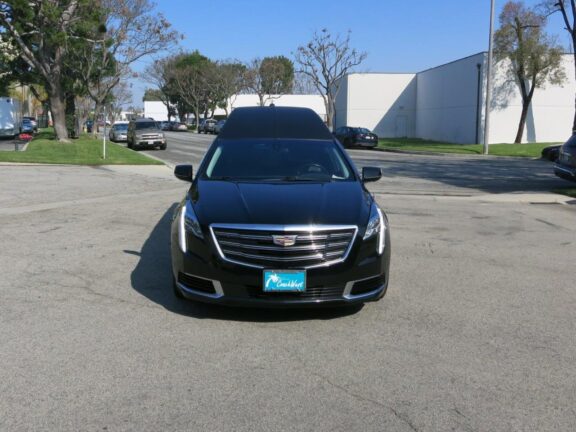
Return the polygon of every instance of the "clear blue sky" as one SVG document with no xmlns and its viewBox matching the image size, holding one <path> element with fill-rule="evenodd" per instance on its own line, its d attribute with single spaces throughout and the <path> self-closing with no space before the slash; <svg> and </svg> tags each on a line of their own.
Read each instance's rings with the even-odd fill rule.
<svg viewBox="0 0 576 432">
<path fill-rule="evenodd" d="M 416 72 L 483 51 L 487 50 L 490 0 L 260 0 L 225 0 L 201 2 L 186 0 L 156 0 L 156 10 L 164 15 L 176 30 L 185 35 L 178 48 L 185 50 L 198 49 L 203 54 L 213 59 L 238 59 L 244 62 L 256 57 L 283 55 L 290 57 L 297 47 L 307 42 L 315 30 L 325 27 L 334 32 L 344 33 L 351 29 L 351 46 L 368 53 L 367 60 L 356 70 L 375 72 Z M 559 43 L 568 47 L 568 34 L 563 29 L 560 16 L 550 19 L 549 31 L 558 35 Z M 134 81 L 134 104 L 140 106 L 145 83 Z M 506 0 L 496 0 L 496 26 L 500 9 Z M 541 0 L 526 0 L 527 5 L 537 5 Z M 135 70 L 141 70 L 149 59 L 136 65 Z"/>
</svg>

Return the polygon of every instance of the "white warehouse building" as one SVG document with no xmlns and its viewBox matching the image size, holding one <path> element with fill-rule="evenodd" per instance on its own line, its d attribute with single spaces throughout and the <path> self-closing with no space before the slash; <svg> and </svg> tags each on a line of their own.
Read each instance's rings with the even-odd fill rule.
<svg viewBox="0 0 576 432">
<path fill-rule="evenodd" d="M 455 143 L 479 143 L 483 141 L 486 94 L 486 77 L 487 53 L 481 53 L 417 73 L 352 73 L 345 76 L 336 99 L 335 127 L 346 126 L 368 127 L 381 137 L 407 137 Z M 567 79 L 562 86 L 547 85 L 535 91 L 524 131 L 523 142 L 562 142 L 569 136 L 574 114 L 574 96 L 576 92 L 572 55 L 564 55 L 563 63 Z M 494 66 L 493 96 L 490 113 L 490 143 L 514 142 L 522 107 L 520 93 L 515 83 L 507 78 L 502 63 Z"/>
</svg>

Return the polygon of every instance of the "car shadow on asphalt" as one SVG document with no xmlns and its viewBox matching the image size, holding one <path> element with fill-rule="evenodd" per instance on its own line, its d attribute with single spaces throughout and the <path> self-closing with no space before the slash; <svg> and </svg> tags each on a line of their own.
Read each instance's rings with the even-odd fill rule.
<svg viewBox="0 0 576 432">
<path fill-rule="evenodd" d="M 371 155 L 364 150 L 351 153 L 358 167 L 377 165 L 382 168 L 383 180 L 405 177 L 430 181 L 455 187 L 480 191 L 487 193 L 530 193 L 545 192 L 566 186 L 568 182 L 559 178 L 554 175 L 553 163 L 539 159 L 500 157 L 502 158 L 490 157 L 483 159 L 479 157 L 469 158 L 450 155 L 401 155 L 388 157 L 381 161 L 372 157 L 365 157 L 364 153 Z"/>
<path fill-rule="evenodd" d="M 273 309 L 235 308 L 177 299 L 172 290 L 172 282 L 170 248 L 170 233 L 173 213 L 178 205 L 174 203 L 163 215 L 152 230 L 143 245 L 141 251 L 124 250 L 125 253 L 138 256 L 139 260 L 131 275 L 131 282 L 133 289 L 151 301 L 174 313 L 198 319 L 215 319 L 235 321 L 266 322 L 309 320 L 329 320 L 355 314 L 361 310 L 363 306 L 330 308 L 306 309 Z"/>
</svg>

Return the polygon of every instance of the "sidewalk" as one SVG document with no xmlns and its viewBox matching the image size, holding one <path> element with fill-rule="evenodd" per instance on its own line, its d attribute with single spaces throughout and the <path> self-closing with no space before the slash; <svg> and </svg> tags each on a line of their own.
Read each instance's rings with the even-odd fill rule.
<svg viewBox="0 0 576 432">
<path fill-rule="evenodd" d="M 0 139 L 0 151 L 15 151 L 17 145 L 18 151 L 25 151 L 29 141 L 24 141 L 16 139 Z"/>
</svg>

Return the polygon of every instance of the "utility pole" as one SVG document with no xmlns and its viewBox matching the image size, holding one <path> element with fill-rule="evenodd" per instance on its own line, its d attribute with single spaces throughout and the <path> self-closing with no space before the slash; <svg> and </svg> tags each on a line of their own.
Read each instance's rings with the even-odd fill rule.
<svg viewBox="0 0 576 432">
<path fill-rule="evenodd" d="M 104 105 L 103 114 L 104 112 L 104 119 L 103 140 L 103 159 L 106 159 L 106 105 Z"/>
<path fill-rule="evenodd" d="M 487 80 L 486 97 L 485 118 L 483 154 L 487 155 L 489 152 L 489 140 L 490 118 L 490 111 L 492 92 L 492 74 L 493 52 L 493 34 L 494 12 L 494 0 L 491 0 L 489 35 L 489 45 L 487 67 Z"/>
</svg>

